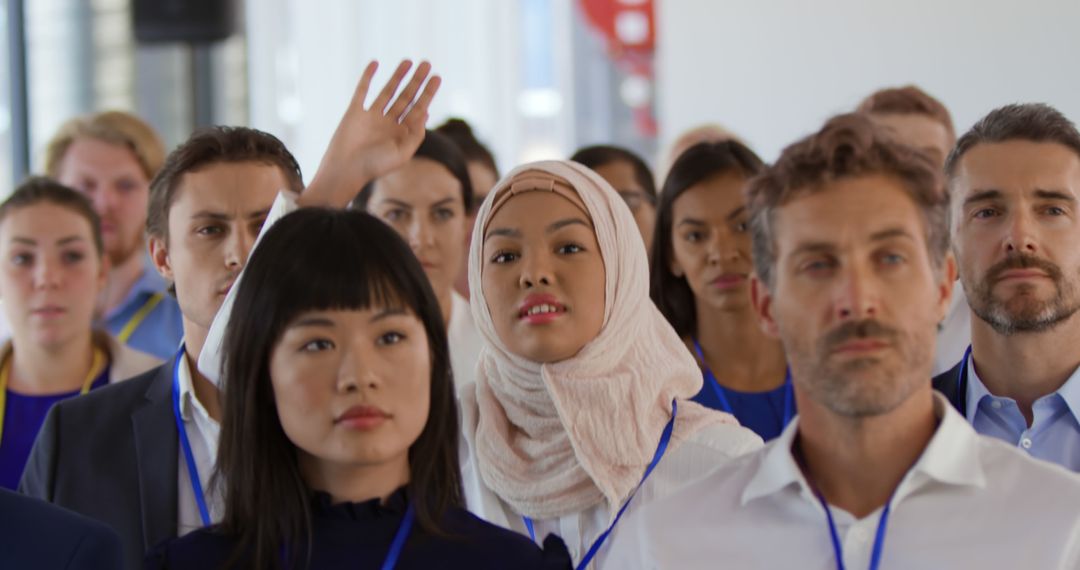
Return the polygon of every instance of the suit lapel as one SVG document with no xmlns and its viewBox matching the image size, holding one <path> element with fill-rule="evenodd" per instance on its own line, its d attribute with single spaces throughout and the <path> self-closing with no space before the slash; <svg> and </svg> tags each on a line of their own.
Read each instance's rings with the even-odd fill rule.
<svg viewBox="0 0 1080 570">
<path fill-rule="evenodd" d="M 177 533 L 178 434 L 172 409 L 172 372 L 174 359 L 159 368 L 154 381 L 146 393 L 147 403 L 132 414 L 132 418 L 138 475 L 138 482 L 144 546 L 148 550 L 167 538 L 175 537 Z"/>
</svg>

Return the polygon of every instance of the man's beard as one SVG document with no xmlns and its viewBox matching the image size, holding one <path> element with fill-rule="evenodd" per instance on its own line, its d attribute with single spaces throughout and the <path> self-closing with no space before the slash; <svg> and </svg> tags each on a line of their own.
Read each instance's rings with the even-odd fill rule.
<svg viewBox="0 0 1080 570">
<path fill-rule="evenodd" d="M 1008 336 L 1021 333 L 1036 333 L 1049 330 L 1068 319 L 1080 309 L 1077 299 L 1076 283 L 1066 279 L 1060 267 L 1050 261 L 1026 254 L 1016 254 L 1008 257 L 990 268 L 981 279 L 963 281 L 969 305 L 974 313 L 993 328 L 999 335 Z M 1012 298 L 1001 300 L 993 295 L 993 288 L 1000 280 L 1000 275 L 1009 270 L 1030 268 L 1042 270 L 1054 285 L 1056 294 L 1048 300 L 1040 300 L 1033 297 L 1035 286 L 1025 283 L 1016 286 Z"/>
<path fill-rule="evenodd" d="M 140 254 L 144 249 L 144 243 L 142 234 L 136 234 L 133 238 L 125 240 L 118 237 L 117 243 L 114 243 L 112 247 L 106 249 L 106 253 L 111 267 L 115 268 L 129 261 L 132 257 Z"/>
</svg>

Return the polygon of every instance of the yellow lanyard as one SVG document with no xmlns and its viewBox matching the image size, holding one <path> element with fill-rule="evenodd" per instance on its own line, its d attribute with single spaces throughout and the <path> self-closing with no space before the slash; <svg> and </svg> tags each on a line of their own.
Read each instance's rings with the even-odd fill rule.
<svg viewBox="0 0 1080 570">
<path fill-rule="evenodd" d="M 122 328 L 116 338 L 121 344 L 126 344 L 134 332 L 156 306 L 165 298 L 161 292 L 153 294 Z"/>
<path fill-rule="evenodd" d="M 10 375 L 12 351 L 9 350 L 0 364 L 0 441 L 2 441 L 4 423 L 4 419 L 6 412 L 6 401 L 7 387 Z M 95 347 L 93 351 L 93 359 L 91 367 L 80 391 L 80 396 L 88 393 L 94 381 L 104 367 L 106 359 L 103 351 Z"/>
</svg>

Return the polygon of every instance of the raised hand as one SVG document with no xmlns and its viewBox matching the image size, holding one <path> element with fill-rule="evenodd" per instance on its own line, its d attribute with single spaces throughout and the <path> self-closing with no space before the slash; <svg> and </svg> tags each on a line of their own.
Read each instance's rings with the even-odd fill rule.
<svg viewBox="0 0 1080 570">
<path fill-rule="evenodd" d="M 365 69 L 348 107 L 331 140 L 314 177 L 297 202 L 305 206 L 344 207 L 370 181 L 402 165 L 412 157 L 424 138 L 429 106 L 441 82 L 440 76 L 429 76 L 432 66 L 426 61 L 421 63 L 396 99 L 390 102 L 412 65 L 411 61 L 403 60 L 370 106 L 365 109 L 364 104 L 378 64 L 373 61 Z"/>
</svg>

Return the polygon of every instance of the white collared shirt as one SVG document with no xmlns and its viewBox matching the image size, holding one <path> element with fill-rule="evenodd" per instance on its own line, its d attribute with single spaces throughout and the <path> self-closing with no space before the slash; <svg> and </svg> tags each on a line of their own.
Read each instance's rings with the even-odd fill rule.
<svg viewBox="0 0 1080 570">
<path fill-rule="evenodd" d="M 459 390 L 463 387 L 474 383 L 479 355 L 482 345 L 482 339 L 474 322 L 468 301 L 454 290 L 451 294 L 452 304 L 447 333 L 450 353 L 451 367 L 453 371 L 455 388 Z"/>
<path fill-rule="evenodd" d="M 624 531 L 628 516 L 659 498 L 669 495 L 708 474 L 732 459 L 761 448 L 763 440 L 752 431 L 736 425 L 722 424 L 703 429 L 665 454 L 662 460 L 634 496 L 624 515 L 598 553 L 589 569 L 620 567 L 604 565 L 613 539 Z M 460 400 L 463 412 L 462 476 L 466 505 L 469 511 L 491 523 L 529 536 L 522 516 L 495 494 L 483 481 L 475 455 L 474 437 L 478 418 L 475 391 L 463 391 Z M 575 563 L 579 562 L 596 540 L 610 525 L 610 508 L 604 503 L 578 512 L 557 518 L 533 521 L 537 544 L 541 543 L 551 533 L 563 539 Z"/>
<path fill-rule="evenodd" d="M 210 416 L 205 407 L 195 396 L 191 374 L 186 357 L 181 357 L 179 372 L 181 415 L 198 471 L 199 479 L 205 494 L 207 505 L 212 523 L 220 522 L 223 514 L 223 504 L 221 494 L 208 486 L 215 466 L 219 440 L 220 424 Z M 182 444 L 178 443 L 178 537 L 203 527 L 202 521 L 189 475 L 188 467 Z"/>
<path fill-rule="evenodd" d="M 902 480 L 893 498 L 880 567 L 884 569 L 1006 569 L 1075 570 L 1080 567 L 1080 477 L 1057 466 L 1034 460 L 999 441 L 978 435 L 942 395 L 935 394 L 935 412 L 942 421 L 922 455 Z M 762 450 L 736 460 L 666 499 L 655 502 L 626 522 L 626 531 L 615 537 L 605 568 L 624 570 L 703 568 L 833 570 L 837 567 L 825 513 L 792 456 L 791 447 L 798 429 L 797 419 Z M 846 569 L 868 568 L 882 508 L 859 520 L 842 509 L 830 507 L 838 529 Z"/>
</svg>

